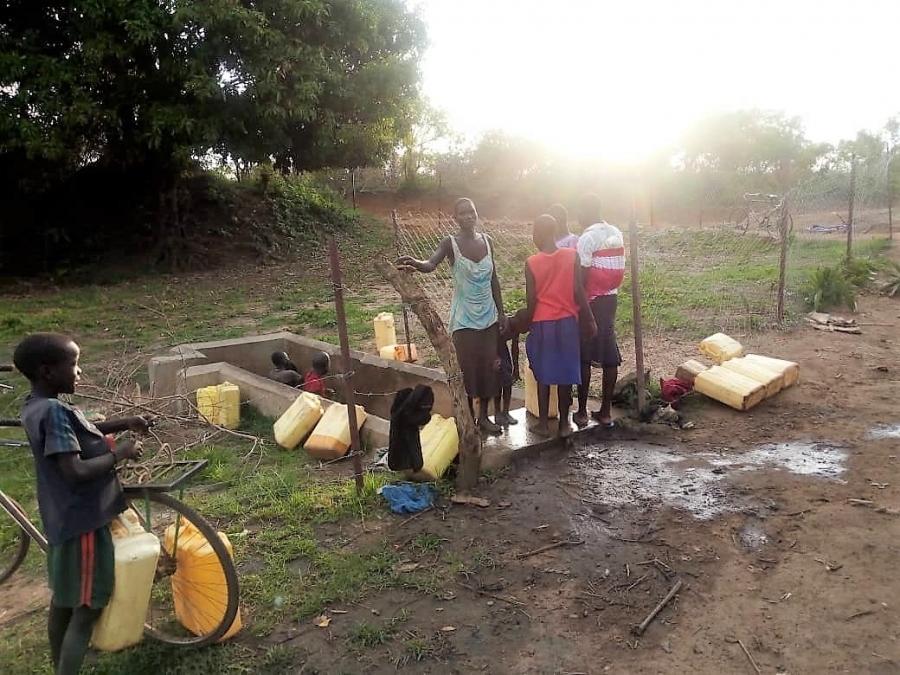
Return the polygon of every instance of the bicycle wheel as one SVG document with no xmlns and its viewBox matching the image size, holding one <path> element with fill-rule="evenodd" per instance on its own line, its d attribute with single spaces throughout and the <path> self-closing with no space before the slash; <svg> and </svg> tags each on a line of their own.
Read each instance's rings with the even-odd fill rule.
<svg viewBox="0 0 900 675">
<path fill-rule="evenodd" d="M 197 511 L 166 493 L 151 491 L 126 491 L 126 500 L 146 529 L 158 537 L 162 546 L 145 625 L 145 635 L 169 644 L 195 648 L 210 645 L 225 636 L 235 620 L 239 604 L 239 583 L 235 566 L 227 548 L 214 529 Z M 197 548 L 202 548 L 203 556 L 196 555 Z"/>
<path fill-rule="evenodd" d="M 22 564 L 29 550 L 31 539 L 7 513 L 0 511 L 0 584 L 6 581 Z M 21 508 L 15 501 L 8 499 L 12 506 L 22 512 Z"/>
</svg>

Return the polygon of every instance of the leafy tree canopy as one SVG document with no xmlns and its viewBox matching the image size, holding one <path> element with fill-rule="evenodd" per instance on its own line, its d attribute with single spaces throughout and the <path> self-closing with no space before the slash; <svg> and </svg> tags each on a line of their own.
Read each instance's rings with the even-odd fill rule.
<svg viewBox="0 0 900 675">
<path fill-rule="evenodd" d="M 192 157 L 214 151 L 247 164 L 273 159 L 285 171 L 359 165 L 382 161 L 409 130 L 418 96 L 419 60 L 425 45 L 424 24 L 401 0 L 84 0 L 77 2 L 9 0 L 0 7 L 0 178 L 14 177 L 40 187 L 85 166 L 142 167 L 163 185 Z"/>
</svg>

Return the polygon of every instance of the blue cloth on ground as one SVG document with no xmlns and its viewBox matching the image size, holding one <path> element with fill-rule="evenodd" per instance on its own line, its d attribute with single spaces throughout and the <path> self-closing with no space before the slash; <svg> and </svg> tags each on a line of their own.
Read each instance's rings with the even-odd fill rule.
<svg viewBox="0 0 900 675">
<path fill-rule="evenodd" d="M 393 513 L 412 514 L 425 510 L 432 505 L 435 495 L 435 488 L 430 484 L 422 484 L 402 483 L 395 485 L 386 485 L 381 488 L 380 493 L 388 502 Z"/>
</svg>

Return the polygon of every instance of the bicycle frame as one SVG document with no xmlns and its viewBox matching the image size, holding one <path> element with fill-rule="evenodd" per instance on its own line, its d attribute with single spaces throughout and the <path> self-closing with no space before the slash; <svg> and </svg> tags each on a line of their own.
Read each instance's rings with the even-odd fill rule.
<svg viewBox="0 0 900 675">
<path fill-rule="evenodd" d="M 7 515 L 14 520 L 25 533 L 46 553 L 48 549 L 48 542 L 44 536 L 33 524 L 26 515 L 4 492 L 0 491 L 0 506 Z"/>
</svg>

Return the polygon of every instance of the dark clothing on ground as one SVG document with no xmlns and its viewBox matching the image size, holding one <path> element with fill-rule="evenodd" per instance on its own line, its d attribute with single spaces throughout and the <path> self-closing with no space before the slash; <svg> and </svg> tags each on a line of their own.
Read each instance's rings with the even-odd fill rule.
<svg viewBox="0 0 900 675">
<path fill-rule="evenodd" d="M 397 393 L 391 408 L 391 415 L 389 437 L 388 465 L 391 470 L 398 471 L 405 470 L 420 471 L 423 465 L 420 429 L 430 421 L 434 402 L 434 394 L 432 389 L 425 385 L 417 385 L 414 389 L 404 388 Z"/>
</svg>

